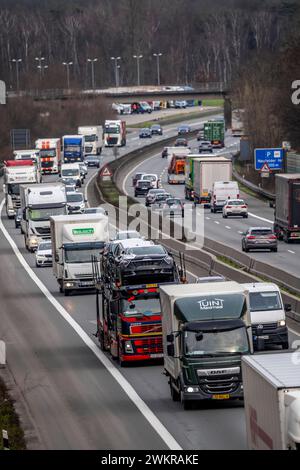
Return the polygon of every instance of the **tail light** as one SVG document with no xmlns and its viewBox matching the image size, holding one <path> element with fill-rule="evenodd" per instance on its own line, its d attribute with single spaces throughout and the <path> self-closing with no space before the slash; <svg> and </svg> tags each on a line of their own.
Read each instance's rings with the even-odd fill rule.
<svg viewBox="0 0 300 470">
<path fill-rule="evenodd" d="M 241 206 L 242 209 L 246 209 L 247 207 L 247 205 L 245 205 Z"/>
<path fill-rule="evenodd" d="M 252 235 L 248 235 L 247 238 L 248 240 L 252 240 L 256 239 L 256 237 Z"/>
<path fill-rule="evenodd" d="M 277 239 L 276 235 L 270 235 L 268 238 L 273 240 Z"/>
<path fill-rule="evenodd" d="M 240 195 L 238 193 L 237 198 L 238 199 L 240 199 Z"/>
<path fill-rule="evenodd" d="M 229 205 L 225 206 L 225 209 L 230 209 L 231 207 L 232 206 L 227 206 Z"/>
</svg>

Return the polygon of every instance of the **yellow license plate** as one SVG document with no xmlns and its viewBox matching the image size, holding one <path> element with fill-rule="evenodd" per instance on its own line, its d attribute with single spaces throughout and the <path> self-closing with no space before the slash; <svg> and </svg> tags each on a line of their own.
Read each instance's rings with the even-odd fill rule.
<svg viewBox="0 0 300 470">
<path fill-rule="evenodd" d="M 212 399 L 217 400 L 226 400 L 230 399 L 230 395 L 222 394 L 220 395 L 214 395 L 213 394 Z"/>
<path fill-rule="evenodd" d="M 157 288 L 158 286 L 158 284 L 150 284 L 146 285 L 146 288 Z"/>
</svg>

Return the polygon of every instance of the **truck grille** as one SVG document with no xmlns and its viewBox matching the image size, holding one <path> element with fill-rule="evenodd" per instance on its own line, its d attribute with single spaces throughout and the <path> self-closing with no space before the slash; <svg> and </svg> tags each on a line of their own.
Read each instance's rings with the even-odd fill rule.
<svg viewBox="0 0 300 470">
<path fill-rule="evenodd" d="M 142 334 L 157 333 L 161 333 L 162 331 L 162 325 L 160 324 L 147 324 L 143 325 L 134 326 L 136 325 L 134 325 L 130 326 L 130 334 Z"/>
<path fill-rule="evenodd" d="M 108 144 L 111 145 L 116 145 L 118 142 L 118 138 L 109 138 L 108 140 Z"/>
<path fill-rule="evenodd" d="M 209 395 L 224 394 L 229 394 L 233 393 L 238 389 L 240 380 L 238 376 L 222 376 L 222 378 L 212 377 L 199 378 L 199 384 L 201 389 L 204 393 Z"/>
<path fill-rule="evenodd" d="M 162 338 L 160 337 L 158 338 L 153 338 L 137 340 L 134 340 L 134 344 L 136 348 L 136 352 L 139 354 L 145 354 L 143 353 L 154 354 L 162 354 L 163 352 Z"/>
<path fill-rule="evenodd" d="M 89 146 L 91 147 L 85 147 L 85 152 L 87 153 L 91 153 L 93 149 L 93 147 Z"/>
<path fill-rule="evenodd" d="M 257 334 L 261 335 L 268 332 L 276 330 L 278 327 L 277 323 L 271 323 L 267 324 L 260 324 L 264 327 L 262 328 L 258 328 L 259 325 L 253 325 L 252 328 L 252 334 L 256 336 Z"/>
<path fill-rule="evenodd" d="M 50 233 L 50 227 L 38 227 L 37 226 L 36 231 L 39 235 L 50 235 L 51 231 Z"/>
<path fill-rule="evenodd" d="M 89 273 L 85 274 L 87 273 L 83 274 L 75 274 L 75 278 L 78 279 L 91 280 L 91 281 L 93 280 L 91 274 Z"/>
</svg>

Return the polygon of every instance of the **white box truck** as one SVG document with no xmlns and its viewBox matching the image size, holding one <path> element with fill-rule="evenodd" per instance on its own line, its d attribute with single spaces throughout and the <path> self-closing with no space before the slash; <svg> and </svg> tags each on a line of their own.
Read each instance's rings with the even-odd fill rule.
<svg viewBox="0 0 300 470">
<path fill-rule="evenodd" d="M 212 195 L 213 185 L 215 181 L 227 180 L 232 178 L 232 161 L 224 157 L 216 157 L 209 154 L 207 155 L 189 155 L 186 164 L 186 189 L 185 191 L 186 199 L 193 200 L 195 204 L 199 204 L 210 205 Z"/>
<path fill-rule="evenodd" d="M 38 149 L 40 154 L 41 168 L 42 174 L 57 174 L 60 172 L 61 160 L 62 156 L 61 149 L 61 142 L 60 138 L 45 138 L 43 139 L 38 139 L 35 143 L 36 149 Z"/>
<path fill-rule="evenodd" d="M 50 238 L 50 216 L 57 215 L 66 214 L 67 209 L 66 207 L 67 203 L 65 187 L 64 183 L 42 183 L 44 184 L 26 185 L 21 185 L 20 187 L 21 207 L 23 212 L 23 216 L 21 222 L 21 227 L 24 234 L 25 246 L 30 251 L 34 251 L 36 250 L 41 239 Z"/>
<path fill-rule="evenodd" d="M 102 126 L 83 126 L 78 128 L 78 134 L 84 136 L 85 138 L 84 155 L 100 155 L 102 151 L 103 143 L 103 130 Z"/>
<path fill-rule="evenodd" d="M 226 400 L 243 398 L 243 390 L 241 370 L 241 356 L 253 352 L 248 290 L 236 282 L 216 282 L 214 283 L 160 286 L 160 297 L 161 307 L 165 374 L 168 376 L 172 399 L 183 403 L 184 408 L 188 408 L 191 401 L 200 400 Z"/>
<path fill-rule="evenodd" d="M 100 255 L 104 248 L 104 244 L 109 241 L 108 218 L 105 214 L 86 214 L 51 217 L 51 234 L 53 258 L 53 271 L 59 285 L 60 291 L 67 296 L 73 291 L 82 291 L 95 288 L 93 275 L 92 256 L 99 256 L 99 270 L 100 268 Z"/>
<path fill-rule="evenodd" d="M 285 353 L 279 352 L 267 353 L 244 357 L 242 362 L 247 438 L 248 448 L 254 450 L 300 450 L 300 378 L 299 351 Z"/>
<path fill-rule="evenodd" d="M 21 207 L 20 194 L 20 185 L 28 183 L 38 183 L 38 175 L 36 166 L 32 160 L 10 160 L 5 162 L 4 171 L 4 178 L 3 191 L 5 195 L 5 199 L 6 211 L 8 218 L 13 218 L 15 215 L 17 210 Z"/>
</svg>

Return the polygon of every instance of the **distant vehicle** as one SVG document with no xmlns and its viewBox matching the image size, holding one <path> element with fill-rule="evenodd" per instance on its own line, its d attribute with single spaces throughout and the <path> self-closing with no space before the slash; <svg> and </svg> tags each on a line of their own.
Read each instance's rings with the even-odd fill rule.
<svg viewBox="0 0 300 470">
<path fill-rule="evenodd" d="M 168 149 L 169 148 L 165 147 L 162 152 L 162 158 L 167 158 L 168 154 Z"/>
<path fill-rule="evenodd" d="M 231 216 L 241 216 L 244 218 L 248 218 L 248 205 L 241 199 L 229 199 L 231 200 L 227 200 L 223 208 L 223 218 L 227 218 Z"/>
<path fill-rule="evenodd" d="M 67 177 L 69 178 L 64 178 L 64 180 L 62 181 L 66 188 L 67 188 L 68 188 L 68 192 L 71 192 L 70 188 L 72 187 L 73 189 L 72 193 L 73 192 L 77 191 L 77 189 L 78 189 L 76 184 L 76 180 L 70 177 L 71 178 Z M 67 193 L 67 189 L 66 190 Z"/>
<path fill-rule="evenodd" d="M 215 148 L 220 148 L 224 147 L 225 135 L 225 125 L 224 120 L 210 120 L 204 124 L 204 140 L 209 141 L 210 141 L 214 149 Z"/>
<path fill-rule="evenodd" d="M 73 192 L 75 193 L 68 193 L 67 196 L 67 208 L 68 214 L 77 214 L 84 213 L 85 211 L 85 202 L 86 202 L 82 193 L 78 192 Z"/>
<path fill-rule="evenodd" d="M 105 147 L 111 147 L 118 146 L 116 147 L 126 146 L 126 121 L 120 120 L 106 120 L 104 127 L 104 143 Z"/>
<path fill-rule="evenodd" d="M 158 124 L 154 124 L 156 125 L 152 125 L 150 129 L 153 136 L 154 135 L 163 135 L 163 131 L 162 127 Z"/>
<path fill-rule="evenodd" d="M 188 147 L 188 143 L 187 139 L 183 138 L 180 138 L 176 139 L 174 146 L 177 147 Z"/>
<path fill-rule="evenodd" d="M 102 150 L 103 144 L 103 130 L 102 126 L 84 126 L 78 128 L 78 135 L 84 135 L 85 139 L 85 144 L 84 151 L 85 155 L 91 154 L 94 155 L 100 155 Z"/>
<path fill-rule="evenodd" d="M 101 159 L 100 157 L 92 155 L 86 155 L 84 160 L 85 164 L 89 167 L 95 167 L 99 168 L 100 167 Z"/>
<path fill-rule="evenodd" d="M 269 249 L 270 251 L 277 252 L 278 250 L 278 243 L 277 238 L 275 234 L 271 228 L 259 227 L 251 227 L 243 234 L 242 243 L 242 251 L 248 252 L 251 250 L 264 250 Z"/>
<path fill-rule="evenodd" d="M 116 233 L 116 237 L 113 239 L 120 241 L 120 240 L 137 239 L 142 238 L 140 234 L 140 233 L 135 230 L 129 230 L 125 231 L 119 231 Z"/>
<path fill-rule="evenodd" d="M 65 188 L 66 194 L 68 193 L 72 193 L 76 192 L 77 188 L 76 187 L 75 181 L 74 180 L 74 184 L 65 184 Z"/>
<path fill-rule="evenodd" d="M 88 170 L 86 164 L 83 162 L 79 162 L 80 171 L 83 181 L 88 173 Z"/>
<path fill-rule="evenodd" d="M 187 106 L 187 102 L 184 100 L 176 100 L 175 103 L 175 108 L 178 109 L 185 109 Z"/>
<path fill-rule="evenodd" d="M 149 206 L 155 201 L 157 195 L 164 194 L 166 193 L 165 189 L 161 188 L 162 189 L 150 189 L 146 197 L 145 205 L 148 207 Z"/>
<path fill-rule="evenodd" d="M 152 112 L 153 111 L 151 106 L 146 102 L 135 102 L 131 104 L 131 109 L 133 114 L 144 114 L 146 113 L 151 114 Z"/>
<path fill-rule="evenodd" d="M 140 130 L 139 134 L 139 138 L 151 138 L 152 136 L 152 134 L 150 128 L 144 128 Z"/>
<path fill-rule="evenodd" d="M 141 180 L 143 175 L 145 174 L 143 173 L 136 173 L 132 180 L 132 185 L 134 188 L 138 180 Z"/>
<path fill-rule="evenodd" d="M 274 230 L 279 240 L 282 239 L 287 243 L 300 240 L 300 176 L 297 172 L 296 174 L 276 174 L 275 178 L 276 194 L 275 215 Z"/>
<path fill-rule="evenodd" d="M 16 211 L 15 218 L 14 216 L 15 222 L 15 228 L 20 228 L 21 226 L 22 215 L 23 215 L 21 207 L 20 209 L 19 207 Z"/>
<path fill-rule="evenodd" d="M 63 153 L 64 163 L 72 163 L 79 162 L 84 160 L 84 156 L 85 138 L 83 135 L 65 135 L 62 139 L 63 149 Z"/>
<path fill-rule="evenodd" d="M 240 199 L 239 192 L 240 194 L 238 183 L 235 181 L 214 181 L 212 188 L 211 211 L 214 213 L 223 211 L 223 208 L 227 200 L 232 199 Z M 228 168 L 231 172 L 231 163 L 228 159 Z M 221 157 L 216 157 L 219 158 Z"/>
<path fill-rule="evenodd" d="M 52 266 L 52 248 L 51 241 L 41 241 L 39 244 L 37 249 L 35 253 L 36 263 L 36 267 L 39 267 Z"/>
<path fill-rule="evenodd" d="M 197 141 L 205 140 L 204 139 L 204 130 L 200 130 L 197 135 Z"/>
<path fill-rule="evenodd" d="M 222 276 L 209 276 L 207 277 L 203 277 L 197 278 L 197 279 L 196 283 L 200 284 L 205 283 L 225 282 L 226 278 Z"/>
<path fill-rule="evenodd" d="M 36 149 L 38 149 L 40 154 L 41 168 L 43 174 L 50 173 L 56 174 L 59 173 L 61 162 L 61 140 L 58 138 L 52 139 L 38 139 L 35 143 Z"/>
<path fill-rule="evenodd" d="M 107 215 L 107 211 L 104 208 L 100 207 L 86 207 L 84 213 L 85 214 L 100 214 Z"/>
<path fill-rule="evenodd" d="M 82 183 L 82 178 L 80 170 L 79 163 L 69 163 L 67 164 L 62 164 L 61 169 L 61 176 L 62 182 L 63 182 L 70 178 L 76 181 L 76 185 L 77 187 L 81 187 Z"/>
<path fill-rule="evenodd" d="M 178 198 L 170 198 L 166 199 L 162 209 L 163 216 L 174 217 L 184 217 L 184 203 Z"/>
<path fill-rule="evenodd" d="M 191 132 L 191 127 L 188 125 L 180 125 L 178 128 L 178 136 L 187 134 Z"/>
<path fill-rule="evenodd" d="M 144 196 L 148 193 L 148 191 L 152 188 L 151 181 L 145 180 L 138 180 L 135 186 L 135 191 L 134 193 L 135 197 Z"/>
<path fill-rule="evenodd" d="M 158 189 L 160 184 L 160 180 L 156 174 L 144 174 L 142 177 L 142 181 L 150 181 L 151 183 L 151 187 L 154 189 Z"/>
<path fill-rule="evenodd" d="M 154 200 L 151 205 L 151 208 L 154 210 L 162 210 L 164 206 L 167 199 L 171 198 L 171 196 L 169 193 L 165 192 L 166 193 L 161 193 L 156 195 Z"/>
<path fill-rule="evenodd" d="M 199 148 L 199 153 L 206 152 L 214 153 L 213 152 L 213 147 L 210 141 L 200 141 Z"/>
</svg>

